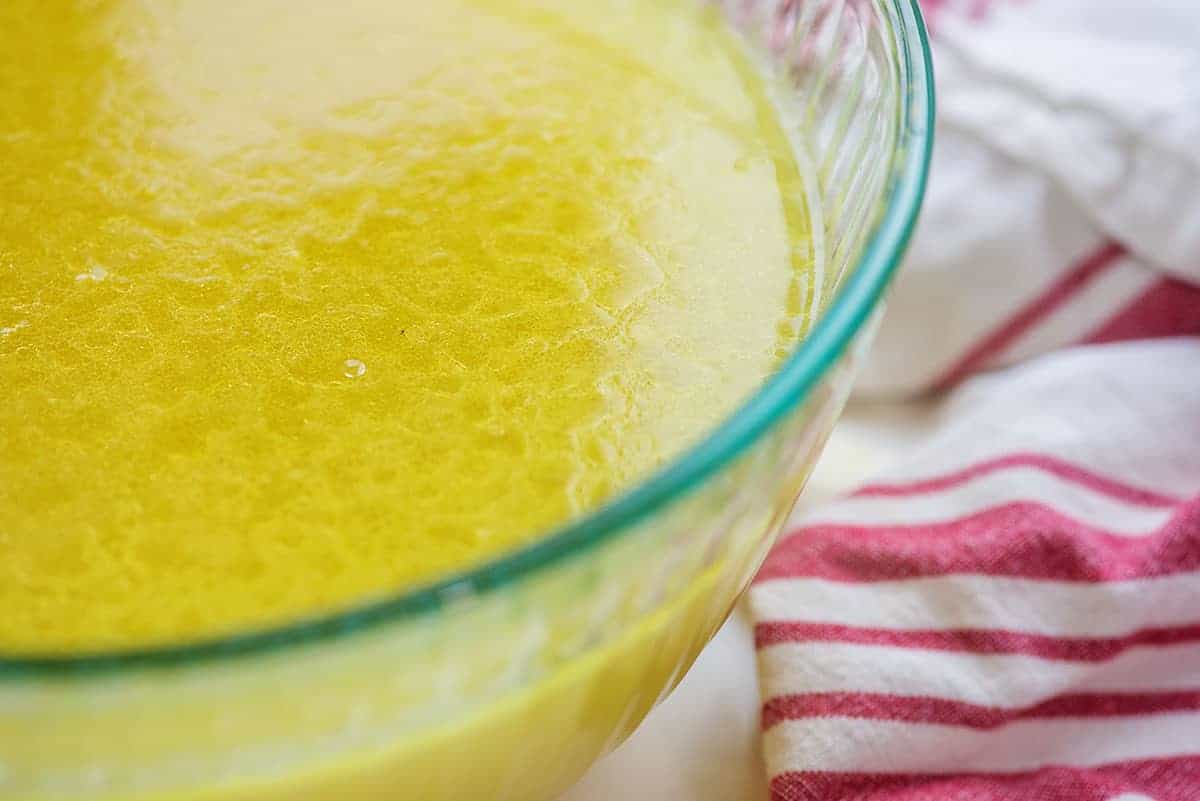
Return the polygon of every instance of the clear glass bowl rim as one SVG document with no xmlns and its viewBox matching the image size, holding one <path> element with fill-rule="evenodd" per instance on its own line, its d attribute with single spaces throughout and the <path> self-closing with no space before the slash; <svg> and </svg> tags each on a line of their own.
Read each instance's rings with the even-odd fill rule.
<svg viewBox="0 0 1200 801">
<path fill-rule="evenodd" d="M 179 645 L 42 656 L 11 656 L 0 653 L 0 680 L 105 674 L 113 671 L 187 666 L 204 661 L 239 658 L 340 637 L 435 611 L 452 599 L 486 593 L 516 582 L 528 574 L 574 556 L 629 530 L 636 522 L 691 491 L 747 449 L 786 414 L 797 406 L 841 355 L 878 304 L 910 240 L 926 187 L 933 141 L 934 87 L 929 39 L 917 0 L 891 0 L 898 12 L 899 95 L 899 132 L 882 219 L 866 244 L 861 258 L 812 330 L 768 381 L 722 424 L 659 471 L 594 512 L 501 557 L 436 582 L 346 609 L 278 626 Z"/>
</svg>

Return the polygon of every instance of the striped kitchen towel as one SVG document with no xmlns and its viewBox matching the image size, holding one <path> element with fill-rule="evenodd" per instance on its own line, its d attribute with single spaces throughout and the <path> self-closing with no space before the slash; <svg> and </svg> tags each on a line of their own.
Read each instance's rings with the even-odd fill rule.
<svg viewBox="0 0 1200 801">
<path fill-rule="evenodd" d="M 796 521 L 772 552 L 750 592 L 763 697 L 764 752 L 776 801 L 1200 801 L 1200 76 L 1200 3 L 1159 0 L 947 0 L 927 5 L 934 28 L 941 111 L 932 185 L 926 213 L 863 380 L 866 395 L 893 397 L 941 392 L 939 433 L 864 487 Z"/>
<path fill-rule="evenodd" d="M 1071 349 L 1011 372 L 972 381 L 951 399 L 942 431 L 902 465 L 807 518 L 776 546 L 751 591 L 764 702 L 762 723 L 773 797 L 779 801 L 1020 799 L 1197 801 L 1200 797 L 1200 338 Z"/>
</svg>

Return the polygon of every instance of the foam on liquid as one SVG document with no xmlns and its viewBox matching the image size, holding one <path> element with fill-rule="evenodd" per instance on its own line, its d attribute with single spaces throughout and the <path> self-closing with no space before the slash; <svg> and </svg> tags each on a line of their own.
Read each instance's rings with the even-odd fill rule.
<svg viewBox="0 0 1200 801">
<path fill-rule="evenodd" d="M 0 536 L 0 652 L 71 651 L 183 641 L 290 620 L 419 584 L 512 548 L 600 504 L 680 451 L 754 390 L 807 325 L 811 269 L 797 169 L 761 79 L 709 15 L 684 0 L 245 0 L 5 0 L 0 9 Z"/>
</svg>

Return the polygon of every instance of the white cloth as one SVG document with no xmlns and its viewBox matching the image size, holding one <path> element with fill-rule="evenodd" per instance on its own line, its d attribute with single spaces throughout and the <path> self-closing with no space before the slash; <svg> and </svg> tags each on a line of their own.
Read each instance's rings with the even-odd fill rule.
<svg viewBox="0 0 1200 801">
<path fill-rule="evenodd" d="M 1185 0 L 966 0 L 957 4 L 927 3 L 934 37 L 938 119 L 932 178 L 915 241 L 892 295 L 889 312 L 858 388 L 865 395 L 895 397 L 951 384 L 977 370 L 1011 364 L 1060 347 L 1083 342 L 1165 277 L 1200 284 L 1200 2 Z M 1107 253 L 1108 261 L 1089 270 L 1088 259 Z M 974 348 L 979 357 L 964 366 Z M 1007 334 L 999 329 L 1016 320 Z"/>
</svg>

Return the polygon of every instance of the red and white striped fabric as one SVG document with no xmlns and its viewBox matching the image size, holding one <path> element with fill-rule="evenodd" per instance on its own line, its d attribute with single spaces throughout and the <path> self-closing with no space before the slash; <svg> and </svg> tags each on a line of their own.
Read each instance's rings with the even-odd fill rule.
<svg viewBox="0 0 1200 801">
<path fill-rule="evenodd" d="M 773 551 L 750 592 L 763 696 L 764 749 L 774 801 L 1146 801 L 1200 800 L 1200 335 L 1200 4 L 1157 0 L 946 0 L 933 4 L 942 114 L 928 211 L 865 376 L 866 393 L 891 397 L 943 391 L 937 435 L 859 490 L 798 520 Z"/>
<path fill-rule="evenodd" d="M 762 724 L 773 798 L 783 801 L 838 799 L 1010 799 L 1194 801 L 1200 797 L 1200 337 L 1071 349 L 1008 372 L 972 381 L 950 400 L 942 432 L 893 471 L 810 516 L 778 544 L 750 592 L 765 705 Z"/>
</svg>

